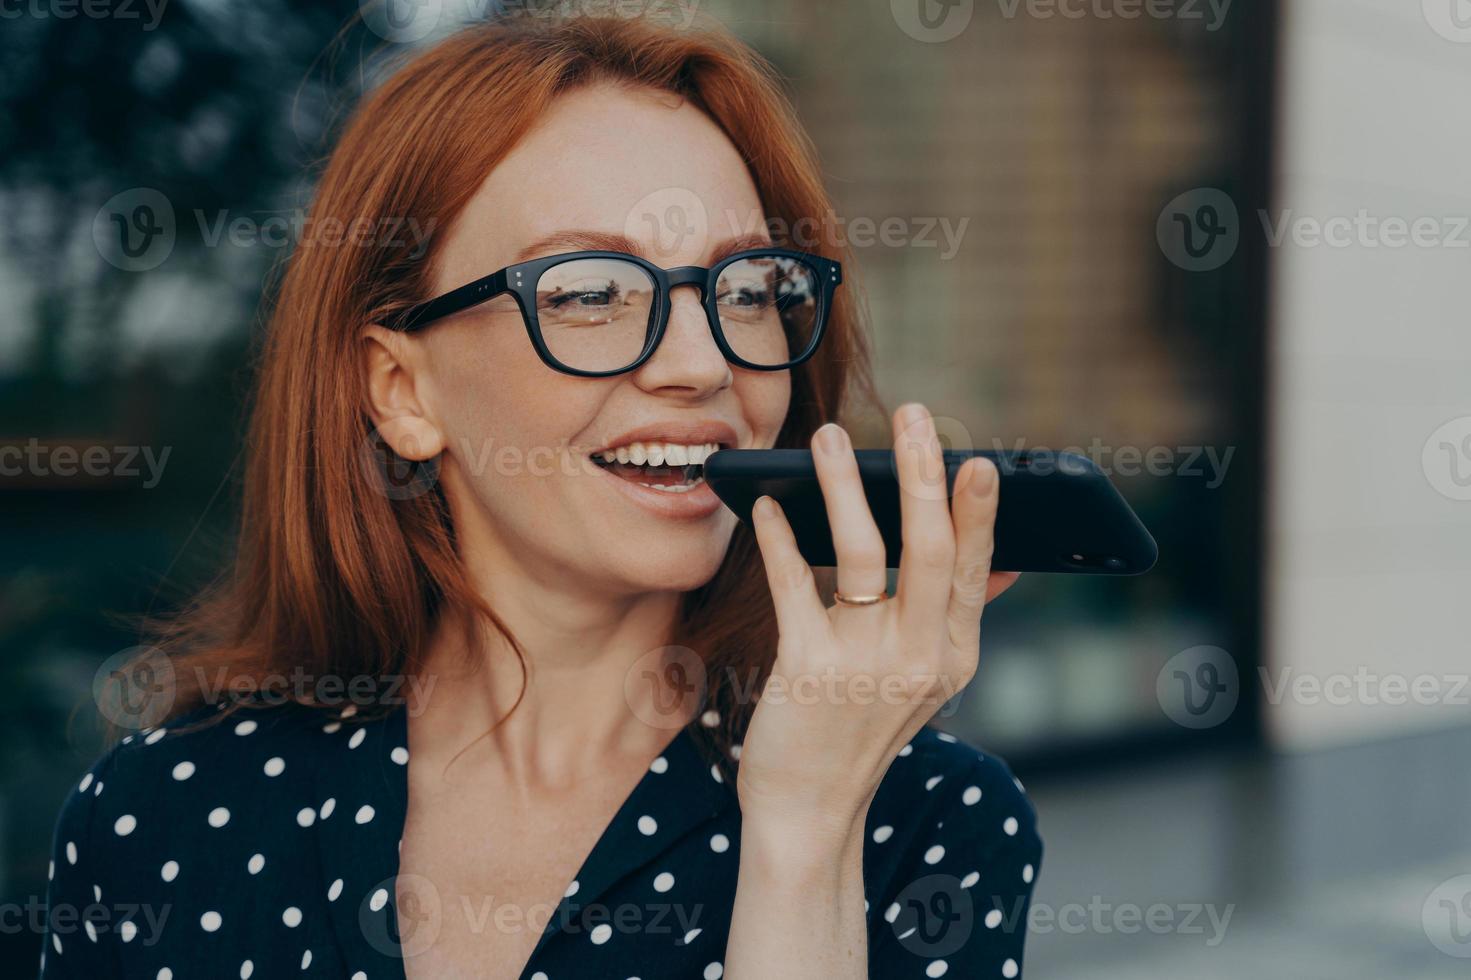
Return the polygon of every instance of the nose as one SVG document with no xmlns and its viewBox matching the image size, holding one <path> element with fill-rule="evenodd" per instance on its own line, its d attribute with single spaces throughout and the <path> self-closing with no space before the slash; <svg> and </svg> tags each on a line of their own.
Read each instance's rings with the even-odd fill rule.
<svg viewBox="0 0 1471 980">
<path fill-rule="evenodd" d="M 730 366 L 716 344 L 696 288 L 679 288 L 671 291 L 670 316 L 658 348 L 634 374 L 635 383 L 647 391 L 673 393 L 696 399 L 703 399 L 729 386 L 733 379 Z"/>
</svg>

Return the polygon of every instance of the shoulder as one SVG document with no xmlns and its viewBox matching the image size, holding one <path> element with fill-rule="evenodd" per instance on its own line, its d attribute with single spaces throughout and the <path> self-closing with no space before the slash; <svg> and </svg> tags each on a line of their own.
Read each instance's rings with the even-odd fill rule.
<svg viewBox="0 0 1471 980">
<path fill-rule="evenodd" d="M 92 873 L 116 879 L 131 874 L 133 858 L 153 862 L 151 873 L 156 878 L 165 859 L 197 851 L 203 854 L 220 853 L 219 840 L 248 840 L 241 832 L 252 834 L 313 822 L 322 805 L 320 771 L 356 737 L 354 726 L 344 724 L 337 712 L 289 704 L 219 713 L 212 707 L 194 710 L 161 726 L 128 735 L 100 757 L 74 785 L 58 816 L 55 839 L 58 867 L 89 865 Z"/>
<path fill-rule="evenodd" d="M 869 811 L 866 850 L 874 866 L 898 873 L 916 867 L 963 864 L 975 871 L 1005 851 L 1029 855 L 1034 866 L 1040 858 L 1041 846 L 1034 807 L 1003 759 L 974 748 L 948 734 L 926 727 L 900 752 L 879 787 Z"/>
</svg>

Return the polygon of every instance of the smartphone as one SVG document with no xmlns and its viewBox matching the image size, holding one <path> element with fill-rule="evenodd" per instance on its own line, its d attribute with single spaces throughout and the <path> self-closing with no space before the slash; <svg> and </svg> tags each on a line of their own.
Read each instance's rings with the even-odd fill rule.
<svg viewBox="0 0 1471 980">
<path fill-rule="evenodd" d="M 1001 480 L 992 570 L 1003 571 L 1137 575 L 1152 568 L 1159 553 L 1153 537 L 1104 473 L 1090 459 L 1076 454 L 1047 451 L 1016 452 L 944 451 L 947 499 L 961 465 L 972 456 L 985 456 L 995 462 Z M 773 450 L 722 450 L 705 459 L 704 477 L 718 497 L 742 520 L 749 523 L 754 502 L 764 495 L 773 497 L 781 506 L 794 531 L 800 551 L 812 566 L 836 565 L 826 510 L 810 451 L 778 448 Z M 898 567 L 902 547 L 900 489 L 892 451 L 859 449 L 855 454 L 867 500 L 886 546 L 888 567 Z M 939 493 L 939 469 L 926 480 Z"/>
</svg>

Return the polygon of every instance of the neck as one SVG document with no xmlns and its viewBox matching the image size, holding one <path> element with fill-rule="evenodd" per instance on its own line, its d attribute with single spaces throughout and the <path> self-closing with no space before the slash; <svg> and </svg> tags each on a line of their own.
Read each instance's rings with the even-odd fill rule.
<svg viewBox="0 0 1471 980">
<path fill-rule="evenodd" d="M 575 583 L 544 581 L 508 560 L 470 569 L 476 589 L 522 648 L 525 672 L 509 639 L 489 622 L 468 623 L 463 614 L 446 613 L 428 645 L 420 703 L 415 705 L 415 756 L 501 766 L 507 776 L 525 784 L 566 784 L 602 767 L 611 757 L 652 759 L 680 727 L 649 707 L 661 693 L 645 677 L 665 678 L 660 650 L 668 643 L 681 595 L 675 591 L 616 596 L 579 589 Z"/>
</svg>

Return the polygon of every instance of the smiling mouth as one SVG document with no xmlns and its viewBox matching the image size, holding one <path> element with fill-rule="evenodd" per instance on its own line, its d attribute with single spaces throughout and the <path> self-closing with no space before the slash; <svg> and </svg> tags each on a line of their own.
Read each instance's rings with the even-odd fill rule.
<svg viewBox="0 0 1471 980">
<path fill-rule="evenodd" d="M 706 458 L 723 447 L 720 443 L 684 444 L 649 442 L 636 442 L 604 450 L 592 454 L 593 462 L 618 478 L 655 490 L 671 493 L 686 493 L 704 484 L 703 463 Z"/>
</svg>

